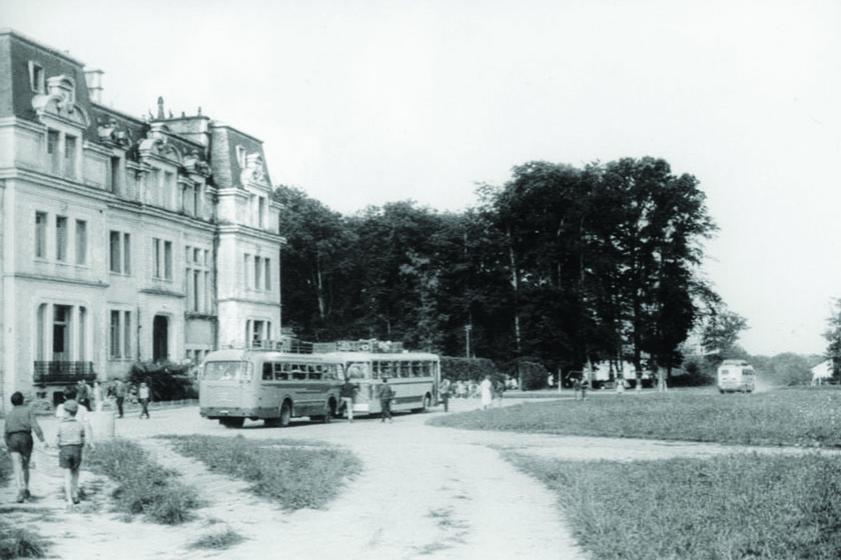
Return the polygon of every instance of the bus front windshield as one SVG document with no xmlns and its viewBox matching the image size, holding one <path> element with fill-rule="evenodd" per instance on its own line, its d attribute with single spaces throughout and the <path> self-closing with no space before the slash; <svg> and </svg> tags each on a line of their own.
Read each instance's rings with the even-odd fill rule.
<svg viewBox="0 0 841 560">
<path fill-rule="evenodd" d="M 218 381 L 244 379 L 247 375 L 246 369 L 250 364 L 240 361 L 216 361 L 206 363 L 202 379 L 210 381 Z"/>
</svg>

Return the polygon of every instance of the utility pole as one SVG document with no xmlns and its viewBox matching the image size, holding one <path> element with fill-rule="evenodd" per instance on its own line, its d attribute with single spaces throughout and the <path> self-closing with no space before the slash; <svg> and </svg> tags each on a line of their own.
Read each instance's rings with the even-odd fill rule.
<svg viewBox="0 0 841 560">
<path fill-rule="evenodd" d="M 472 329 L 472 324 L 468 324 L 464 326 L 465 331 L 466 343 L 465 349 L 466 347 L 466 358 L 471 358 L 470 345 L 470 333 Z"/>
</svg>

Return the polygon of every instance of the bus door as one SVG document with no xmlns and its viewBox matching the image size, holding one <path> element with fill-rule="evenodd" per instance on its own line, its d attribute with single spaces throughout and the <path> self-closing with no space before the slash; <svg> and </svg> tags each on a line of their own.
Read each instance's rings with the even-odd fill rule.
<svg viewBox="0 0 841 560">
<path fill-rule="evenodd" d="M 376 388 L 374 387 L 375 379 L 372 379 L 370 363 L 361 361 L 350 361 L 345 364 L 345 378 L 358 386 L 354 401 L 354 411 L 357 412 L 367 413 L 379 411 L 379 402 L 375 393 Z"/>
</svg>

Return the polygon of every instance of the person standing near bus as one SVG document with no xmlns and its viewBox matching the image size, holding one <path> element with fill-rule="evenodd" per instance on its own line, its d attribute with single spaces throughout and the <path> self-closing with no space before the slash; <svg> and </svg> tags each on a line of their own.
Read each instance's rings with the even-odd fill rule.
<svg viewBox="0 0 841 560">
<path fill-rule="evenodd" d="M 439 389 L 439 394 L 441 398 L 444 408 L 444 412 L 448 412 L 448 403 L 450 395 L 451 388 L 451 384 L 448 378 L 443 378 L 440 384 Z"/>
<path fill-rule="evenodd" d="M 489 408 L 492 403 L 493 398 L 493 394 L 492 392 L 493 388 L 492 383 L 489 376 L 486 375 L 479 387 L 479 389 L 481 400 L 482 408 L 485 409 Z"/>
<path fill-rule="evenodd" d="M 142 406 L 142 410 L 140 414 L 140 418 L 146 417 L 148 420 L 150 417 L 148 407 L 150 400 L 150 390 L 148 385 L 145 381 L 140 384 L 138 391 L 138 397 Z"/>
<path fill-rule="evenodd" d="M 350 378 L 346 378 L 340 389 L 340 395 L 346 418 L 348 419 L 349 423 L 353 422 L 353 411 L 355 397 L 358 386 L 351 382 Z"/>
<path fill-rule="evenodd" d="M 391 403 L 394 397 L 394 391 L 391 386 L 388 385 L 388 378 L 383 376 L 382 382 L 379 388 L 378 394 L 381 406 L 382 415 L 381 416 L 381 422 L 385 422 L 386 418 L 387 418 L 389 422 L 393 422 L 391 411 Z"/>
<path fill-rule="evenodd" d="M 18 489 L 17 502 L 21 503 L 30 497 L 29 484 L 29 477 L 30 461 L 33 448 L 32 432 L 34 431 L 40 442 L 46 445 L 43 433 L 30 407 L 24 405 L 24 398 L 21 392 L 15 391 L 11 397 L 12 410 L 8 412 L 5 419 L 4 438 L 7 449 L 11 457 Z"/>
<path fill-rule="evenodd" d="M 126 389 L 125 385 L 121 379 L 116 379 L 113 388 L 116 401 L 116 405 L 118 410 L 118 418 L 124 418 L 124 402 L 126 394 Z"/>
</svg>

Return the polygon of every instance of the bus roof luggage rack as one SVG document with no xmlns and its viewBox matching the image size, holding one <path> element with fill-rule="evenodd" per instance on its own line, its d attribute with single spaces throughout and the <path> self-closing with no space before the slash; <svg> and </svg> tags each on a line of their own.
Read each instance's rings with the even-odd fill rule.
<svg viewBox="0 0 841 560">
<path fill-rule="evenodd" d="M 279 352 L 294 353 L 309 354 L 313 353 L 313 343 L 307 342 L 292 338 L 283 338 L 280 340 L 255 340 L 250 344 L 249 349 L 254 350 L 279 351 Z"/>
<path fill-rule="evenodd" d="M 311 343 L 313 353 L 341 352 L 366 352 L 389 353 L 400 353 L 404 351 L 402 342 L 382 341 L 375 339 L 361 339 L 359 340 L 343 340 L 332 342 L 321 342 Z"/>
</svg>

